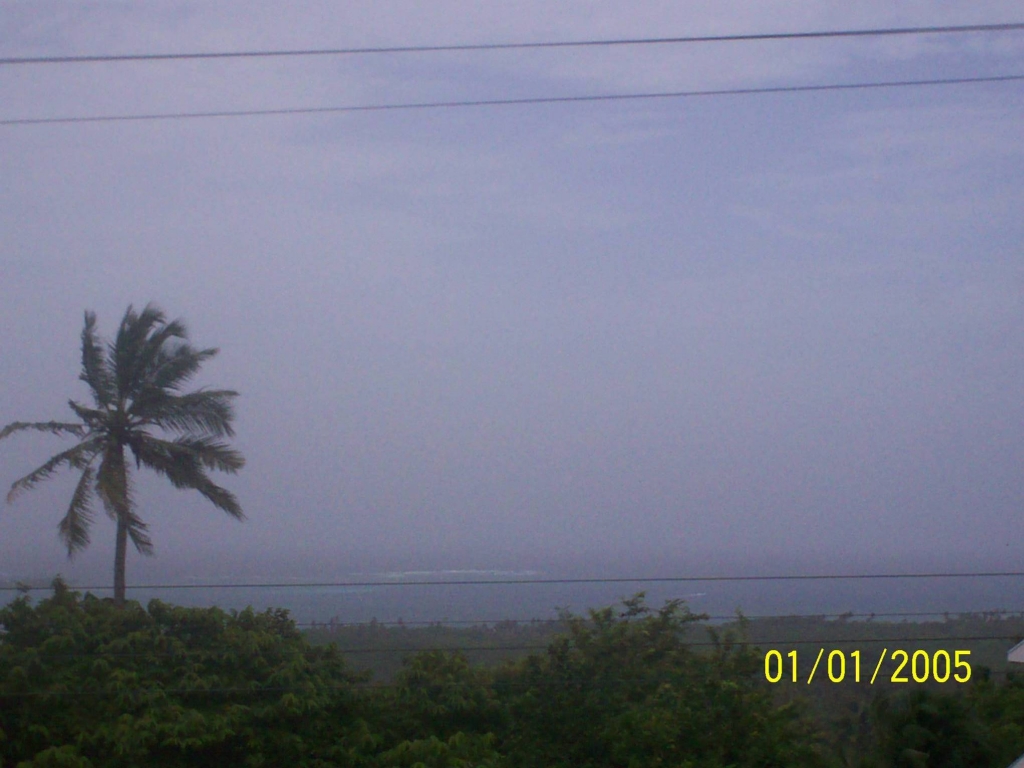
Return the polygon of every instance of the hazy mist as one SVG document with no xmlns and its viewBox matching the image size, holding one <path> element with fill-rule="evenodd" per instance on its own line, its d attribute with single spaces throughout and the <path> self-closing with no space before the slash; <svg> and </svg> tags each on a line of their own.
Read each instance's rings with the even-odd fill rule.
<svg viewBox="0 0 1024 768">
<path fill-rule="evenodd" d="M 157 557 L 129 556 L 128 584 L 174 579 L 337 578 L 396 570 L 489 569 L 615 576 L 1021 567 L 1024 536 L 1024 141 L 1024 85 L 1013 82 L 925 88 L 329 115 L 0 127 L 0 422 L 71 418 L 66 401 L 87 397 L 77 377 L 83 310 L 97 310 L 101 333 L 110 336 L 128 304 L 154 303 L 187 322 L 194 344 L 221 348 L 197 384 L 238 389 L 237 446 L 249 460 L 241 475 L 220 479 L 239 496 L 249 520 L 239 525 L 200 497 L 139 474 L 139 514 L 150 524 Z M 936 78 L 1024 72 L 1024 33 L 847 40 L 284 59 L 0 66 L 1 118 L 248 109 Z M 0 2 L 0 56 L 335 47 L 759 32 L 1020 21 L 1019 3 L 883 3 L 798 2 L 744 3 L 518 3 L 515 8 L 454 2 L 369 4 Z M 100 514 L 90 548 L 69 564 L 55 532 L 75 482 L 70 473 L 0 508 L 0 578 L 109 579 L 115 527 Z M 0 443 L 0 482 L 9 485 L 67 444 L 51 436 L 17 436 Z"/>
</svg>

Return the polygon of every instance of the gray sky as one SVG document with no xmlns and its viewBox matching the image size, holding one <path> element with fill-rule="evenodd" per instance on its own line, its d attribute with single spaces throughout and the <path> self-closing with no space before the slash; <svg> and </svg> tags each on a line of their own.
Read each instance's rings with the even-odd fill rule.
<svg viewBox="0 0 1024 768">
<path fill-rule="evenodd" d="M 140 478 L 140 514 L 150 523 L 158 558 L 129 561 L 129 583 L 184 569 L 212 575 L 345 574 L 359 567 L 546 567 L 557 561 L 618 563 L 622 572 L 674 561 L 676 571 L 833 570 L 840 564 L 912 569 L 918 564 L 1020 566 L 1024 523 L 1024 304 L 1024 84 L 334 115 L 0 127 L 0 422 L 70 417 L 66 399 L 86 396 L 77 379 L 82 310 L 94 309 L 109 336 L 129 303 L 154 302 L 188 323 L 194 343 L 223 349 L 199 383 L 239 389 L 237 444 L 249 461 L 241 476 L 221 478 L 240 497 L 249 519 L 240 525 L 198 497 Z M 741 87 L 1024 73 L 1024 33 L 874 39 L 351 57 L 0 67 L 2 118 L 266 108 Z M 469 3 L 0 2 L 0 56 L 431 44 L 758 32 L 1022 21 L 1019 2 L 716 2 Z M 69 565 L 55 533 L 74 483 L 70 474 L 0 509 L 0 573 L 107 574 L 113 555 L 113 525 L 101 516 L 90 548 Z M 59 438 L 15 437 L 0 444 L 0 480 L 5 486 L 62 448 Z"/>
</svg>

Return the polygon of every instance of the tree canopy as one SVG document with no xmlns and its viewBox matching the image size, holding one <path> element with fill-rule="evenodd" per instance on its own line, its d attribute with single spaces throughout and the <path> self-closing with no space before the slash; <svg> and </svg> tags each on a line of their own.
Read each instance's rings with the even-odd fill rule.
<svg viewBox="0 0 1024 768">
<path fill-rule="evenodd" d="M 260 612 L 178 607 L 154 600 L 144 607 L 133 601 L 118 609 L 111 600 L 75 593 L 57 581 L 52 596 L 34 605 L 26 595 L 0 610 L 0 768 L 84 768 L 266 766 L 309 768 L 682 768 L 796 767 L 895 768 L 938 767 L 1005 768 L 1024 748 L 1024 676 L 999 683 L 982 675 L 956 692 L 916 690 L 904 695 L 881 694 L 863 713 L 869 730 L 857 750 L 838 749 L 824 726 L 799 706 L 779 704 L 765 680 L 761 654 L 730 634 L 697 625 L 698 618 L 676 602 L 653 610 L 639 597 L 580 616 L 565 614 L 563 629 L 543 650 L 497 668 L 472 666 L 461 653 L 424 652 L 411 656 L 390 683 L 375 684 L 366 673 L 353 673 L 336 645 L 313 646 L 283 609 Z M 694 631 L 711 633 L 710 651 L 689 641 Z"/>
</svg>

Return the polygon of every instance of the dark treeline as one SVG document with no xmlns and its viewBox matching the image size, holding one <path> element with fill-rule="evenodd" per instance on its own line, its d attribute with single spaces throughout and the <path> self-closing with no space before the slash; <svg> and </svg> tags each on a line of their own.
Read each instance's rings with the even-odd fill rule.
<svg viewBox="0 0 1024 768">
<path fill-rule="evenodd" d="M 560 622 L 453 629 L 369 626 L 319 628 L 306 636 L 284 611 L 240 612 L 170 606 L 159 601 L 117 609 L 111 601 L 72 592 L 57 581 L 53 596 L 34 605 L 24 596 L 0 611 L 0 767 L 252 766 L 482 768 L 704 768 L 794 766 L 1005 768 L 1024 748 L 1024 677 L 988 673 L 975 657 L 971 682 L 954 686 L 857 687 L 850 685 L 772 686 L 765 681 L 764 647 L 740 641 L 787 626 L 754 622 L 710 628 L 678 602 L 652 610 L 641 595 L 583 617 L 564 614 Z M 906 636 L 953 638 L 964 629 L 946 621 L 932 625 L 903 625 Z M 869 622 L 814 622 L 814 632 L 860 633 Z M 991 635 L 1007 629 L 1000 621 L 974 617 Z M 448 650 L 401 651 L 410 647 Z"/>
<path fill-rule="evenodd" d="M 798 650 L 800 677 L 806 678 L 819 648 L 845 652 L 849 682 L 854 680 L 853 651 L 859 651 L 865 683 L 883 650 L 923 650 L 927 652 L 968 650 L 971 667 L 983 667 L 999 678 L 1006 676 L 1006 649 L 1024 638 L 1024 614 L 1001 612 L 986 613 L 935 615 L 929 620 L 885 620 L 848 614 L 833 617 L 799 616 L 763 617 L 716 624 L 719 633 L 731 632 L 764 652 L 776 648 L 785 658 L 785 681 L 791 678 L 789 651 Z M 518 659 L 543 649 L 568 627 L 560 620 L 506 621 L 468 625 L 445 623 L 386 623 L 376 621 L 346 624 L 337 619 L 326 622 L 315 623 L 304 633 L 312 644 L 336 643 L 354 669 L 372 672 L 374 680 L 389 681 L 401 669 L 408 653 L 426 650 L 461 651 L 470 662 L 491 665 Z M 810 692 L 817 699 L 835 693 L 824 672 L 816 676 Z M 888 657 L 874 685 L 878 688 L 892 687 L 890 680 L 897 664 Z M 704 632 L 688 632 L 682 640 L 697 649 L 714 644 Z M 938 690 L 956 682 L 951 679 L 944 685 L 931 682 L 924 686 Z M 862 685 L 857 695 L 873 693 Z M 906 668 L 900 676 L 910 676 Z"/>
</svg>

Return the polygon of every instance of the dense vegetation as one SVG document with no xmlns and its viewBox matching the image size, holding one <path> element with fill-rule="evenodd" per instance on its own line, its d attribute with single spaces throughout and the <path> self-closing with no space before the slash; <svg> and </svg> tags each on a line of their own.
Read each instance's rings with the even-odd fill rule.
<svg viewBox="0 0 1024 768">
<path fill-rule="evenodd" d="M 413 656 L 383 684 L 373 681 L 369 672 L 354 672 L 337 644 L 311 644 L 284 611 L 244 612 L 174 607 L 158 601 L 116 609 L 111 601 L 73 593 L 57 581 L 53 596 L 34 605 L 24 596 L 0 611 L 0 767 L 242 766 L 512 768 L 799 766 L 962 766 L 1003 768 L 1024 749 L 1024 678 L 992 679 L 979 670 L 970 684 L 954 692 L 924 689 L 854 703 L 843 718 L 826 719 L 797 700 L 785 701 L 764 680 L 763 655 L 737 639 L 736 628 L 708 630 L 678 602 L 652 611 L 640 596 L 584 617 L 565 615 L 557 627 L 529 625 L 524 631 L 542 650 L 489 667 L 470 663 L 461 652 L 425 651 Z M 494 649 L 516 628 L 493 629 Z M 376 626 L 377 641 L 391 642 L 392 633 Z"/>
</svg>

